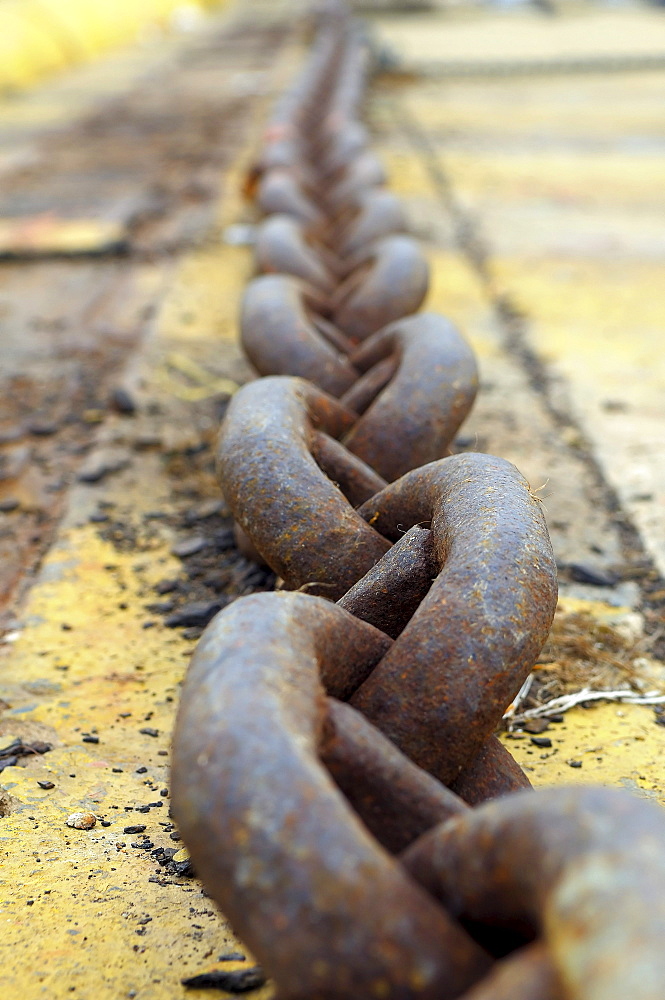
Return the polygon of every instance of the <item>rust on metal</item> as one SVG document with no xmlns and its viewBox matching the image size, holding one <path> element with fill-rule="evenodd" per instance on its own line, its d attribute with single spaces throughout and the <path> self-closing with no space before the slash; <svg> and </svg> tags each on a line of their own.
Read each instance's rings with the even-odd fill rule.
<svg viewBox="0 0 665 1000">
<path fill-rule="evenodd" d="M 474 354 L 467 342 L 448 320 L 434 313 L 423 313 L 395 322 L 366 341 L 349 357 L 354 369 L 368 373 L 346 392 L 341 401 L 363 414 L 345 439 L 345 445 L 390 482 L 417 467 L 446 456 L 457 431 L 471 409 L 477 392 L 478 376 Z M 372 378 L 377 366 L 390 359 L 396 371 L 386 386 L 369 405 L 363 395 L 363 381 Z"/>
<path fill-rule="evenodd" d="M 394 638 L 400 634 L 427 593 L 438 572 L 438 566 L 431 531 L 414 524 L 383 556 L 337 603 L 357 617 L 368 622 Z"/>
<path fill-rule="evenodd" d="M 343 174 L 338 183 L 325 192 L 325 202 L 331 212 L 337 211 L 359 199 L 363 194 L 372 188 L 385 184 L 387 180 L 386 172 L 380 160 L 370 150 L 361 150 L 346 166 Z"/>
<path fill-rule="evenodd" d="M 436 825 L 464 812 L 467 808 L 463 801 L 407 758 L 384 736 L 350 705 L 331 699 L 328 703 L 328 713 L 319 752 L 319 756 L 336 782 L 372 834 L 391 852 L 396 853 L 404 849 L 419 836 Z"/>
<path fill-rule="evenodd" d="M 344 698 L 391 643 L 386 636 L 346 612 L 318 598 L 288 594 L 264 594 L 243 598 L 214 619 L 198 646 L 186 680 L 176 725 L 172 783 L 175 815 L 197 868 L 210 892 L 276 984 L 280 996 L 306 1000 L 365 996 L 385 1000 L 453 1000 L 489 966 L 489 958 L 369 834 L 318 761 L 317 751 L 326 718 L 325 688 Z"/>
<path fill-rule="evenodd" d="M 279 573 L 283 588 L 304 591 L 241 598 L 213 620 L 197 649 L 184 689 L 174 742 L 173 801 L 176 818 L 207 887 L 275 982 L 280 998 L 295 1000 L 602 1000 L 657 1000 L 663 993 L 665 821 L 654 807 L 599 790 L 514 794 L 529 781 L 493 733 L 532 667 L 550 628 L 557 599 L 556 568 L 540 503 L 514 465 L 486 454 L 449 455 L 450 446 L 476 395 L 478 378 L 473 351 L 446 318 L 418 311 L 427 292 L 428 270 L 422 250 L 409 236 L 402 206 L 385 188 L 385 173 L 357 116 L 369 69 L 369 50 L 341 0 L 324 0 L 311 58 L 273 115 L 249 186 L 267 219 L 257 232 L 257 277 L 246 291 L 241 320 L 244 351 L 263 379 L 242 388 L 230 404 L 218 441 L 219 476 L 243 546 Z"/>
<path fill-rule="evenodd" d="M 665 818 L 661 807 L 618 790 L 599 787 L 577 787 L 523 793 L 482 806 L 425 834 L 402 857 L 409 870 L 454 916 L 494 930 L 505 929 L 526 939 L 541 939 L 563 988 L 545 996 L 563 1000 L 661 1000 L 665 978 L 665 953 L 662 946 L 665 923 Z M 516 982 L 513 1000 L 533 1000 L 533 989 L 523 993 Z M 481 991 L 475 995 L 494 999 L 495 994 Z"/>
<path fill-rule="evenodd" d="M 329 340 L 327 326 L 317 322 L 312 307 L 321 302 L 320 295 L 294 278 L 281 275 L 264 275 L 255 279 L 248 285 L 243 300 L 240 325 L 241 343 L 247 356 L 256 370 L 263 375 L 299 375 L 310 380 L 332 395 L 339 396 L 352 386 L 358 377 L 358 372 L 351 363 Z"/>
<path fill-rule="evenodd" d="M 424 300 L 428 290 L 429 270 L 424 254 L 418 243 L 409 236 L 393 235 L 380 239 L 354 257 L 350 263 L 351 273 L 338 287 L 331 297 L 332 320 L 351 340 L 362 341 L 388 324 L 416 311 Z"/>
<path fill-rule="evenodd" d="M 280 167 L 267 171 L 258 182 L 256 196 L 257 203 L 265 214 L 279 213 L 289 215 L 316 231 L 324 226 L 325 215 L 302 188 L 300 179 L 292 169 Z"/>
<path fill-rule="evenodd" d="M 473 758 L 450 784 L 450 788 L 466 802 L 472 806 L 531 786 L 527 776 L 504 745 L 494 736 L 490 736 Z"/>
<path fill-rule="evenodd" d="M 233 399 L 221 428 L 218 446 L 218 466 L 222 489 L 233 515 L 266 562 L 283 578 L 289 588 L 307 587 L 311 593 L 320 593 L 333 600 L 342 596 L 391 545 L 362 518 L 313 458 L 317 432 L 336 439 L 352 426 L 355 416 L 338 402 L 301 379 L 272 376 L 244 386 Z M 378 485 L 384 482 L 367 468 L 364 477 Z M 358 481 L 358 462 L 354 459 L 349 475 Z M 338 472 L 341 459 L 339 451 L 334 455 Z"/>
<path fill-rule="evenodd" d="M 364 193 L 337 218 L 331 238 L 332 243 L 338 255 L 342 260 L 356 255 L 369 245 L 379 239 L 389 235 L 407 232 L 408 226 L 406 216 L 400 199 L 391 192 L 383 188 L 372 188 Z"/>
<path fill-rule="evenodd" d="M 473 453 L 451 457 L 410 472 L 359 508 L 362 516 L 385 537 L 395 539 L 408 527 L 418 523 L 431 525 L 440 573 L 388 656 L 354 696 L 353 703 L 412 759 L 447 784 L 456 779 L 492 734 L 533 665 L 549 631 L 557 601 L 556 565 L 540 504 L 530 496 L 528 484 L 512 464 L 496 457 Z"/>
<path fill-rule="evenodd" d="M 278 273 L 291 275 L 302 280 L 324 294 L 332 292 L 335 286 L 335 276 L 331 268 L 327 267 L 323 259 L 326 255 L 325 248 L 308 238 L 305 228 L 292 216 L 276 214 L 266 219 L 259 228 L 255 246 L 255 263 L 259 273 Z"/>
</svg>

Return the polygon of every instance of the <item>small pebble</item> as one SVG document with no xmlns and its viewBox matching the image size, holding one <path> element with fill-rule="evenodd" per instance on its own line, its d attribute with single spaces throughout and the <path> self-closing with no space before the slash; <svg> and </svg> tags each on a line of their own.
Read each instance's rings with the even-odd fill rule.
<svg viewBox="0 0 665 1000">
<path fill-rule="evenodd" d="M 27 429 L 29 433 L 35 436 L 50 436 L 56 434 L 59 428 L 58 424 L 50 421 L 45 421 L 35 420 L 27 425 Z"/>
<path fill-rule="evenodd" d="M 196 554 L 204 549 L 208 544 L 206 539 L 201 536 L 196 536 L 181 541 L 172 546 L 171 553 L 175 556 L 181 558 L 185 558 Z"/>
<path fill-rule="evenodd" d="M 525 732 L 533 734 L 540 734 L 547 730 L 549 726 L 549 720 L 543 718 L 529 720 L 524 724 L 523 728 Z"/>
<path fill-rule="evenodd" d="M 151 613 L 156 614 L 167 614 L 173 610 L 175 603 L 172 599 L 167 601 L 157 602 L 146 605 L 146 610 Z"/>
<path fill-rule="evenodd" d="M 110 404 L 117 412 L 126 415 L 133 415 L 136 411 L 136 403 L 128 391 L 120 387 L 115 387 L 110 394 Z"/>
<path fill-rule="evenodd" d="M 72 813 L 67 819 L 66 824 L 67 826 L 75 829 L 84 830 L 92 829 L 96 824 L 96 818 L 93 813 L 83 812 Z"/>
<path fill-rule="evenodd" d="M 265 975 L 259 967 L 253 967 L 247 969 L 230 971 L 216 970 L 186 978 L 181 980 L 182 984 L 187 987 L 198 989 L 212 988 L 234 993 L 243 993 L 262 986 L 266 980 Z"/>
<path fill-rule="evenodd" d="M 235 539 L 233 529 L 225 529 L 214 534 L 214 543 L 216 550 L 220 552 L 229 550 L 235 548 Z"/>
<path fill-rule="evenodd" d="M 574 581 L 594 586 L 605 587 L 613 587 L 618 583 L 618 578 L 615 574 L 587 564 L 575 563 L 569 565 L 570 576 Z"/>
<path fill-rule="evenodd" d="M 222 608 L 224 602 L 220 600 L 213 601 L 198 601 L 187 604 L 171 614 L 163 621 L 168 628 L 206 626 L 211 620 Z"/>
<path fill-rule="evenodd" d="M 55 786 L 54 782 L 47 780 L 42 781 L 38 781 L 37 783 L 40 788 L 47 790 L 53 789 Z"/>
<path fill-rule="evenodd" d="M 552 746 L 552 740 L 548 737 L 532 736 L 530 742 L 534 745 L 538 747 L 544 748 L 548 748 Z"/>
<path fill-rule="evenodd" d="M 88 458 L 79 472 L 77 478 L 79 482 L 90 484 L 94 484 L 101 481 L 111 474 L 119 471 L 125 467 L 128 463 L 128 456 L 122 452 L 117 454 L 92 454 Z"/>
</svg>

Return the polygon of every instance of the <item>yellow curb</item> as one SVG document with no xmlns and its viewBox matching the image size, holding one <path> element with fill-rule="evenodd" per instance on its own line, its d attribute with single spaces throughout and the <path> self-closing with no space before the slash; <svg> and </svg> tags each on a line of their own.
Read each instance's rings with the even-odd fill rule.
<svg viewBox="0 0 665 1000">
<path fill-rule="evenodd" d="M 0 644 L 0 709 L 0 747 L 17 737 L 53 743 L 52 751 L 29 760 L 26 767 L 8 767 L 0 778 L 0 920 L 13 957 L 5 988 L 11 997 L 93 1000 L 207 1000 L 211 991 L 183 987 L 182 978 L 219 969 L 238 971 L 254 963 L 197 882 L 162 867 L 150 850 L 176 850 L 175 863 L 186 860 L 181 842 L 170 840 L 168 783 L 169 742 L 179 687 L 194 645 L 176 630 L 144 627 L 154 620 L 145 605 L 155 600 L 156 582 L 179 574 L 182 565 L 170 553 L 173 537 L 165 519 L 145 530 L 147 511 L 175 512 L 172 480 L 165 457 L 178 434 L 197 434 L 188 424 L 193 410 L 181 402 L 219 391 L 221 378 L 215 366 L 235 336 L 237 305 L 252 268 L 250 250 L 212 237 L 174 263 L 150 265 L 141 280 L 155 283 L 155 322 L 141 354 L 128 364 L 148 398 L 160 400 L 160 411 L 150 418 L 164 443 L 159 451 L 135 452 L 128 468 L 94 487 L 76 484 L 70 490 L 68 512 L 27 599 L 20 626 Z M 241 180 L 250 153 L 246 147 L 225 171 L 215 227 L 218 234 L 242 215 Z M 118 529 L 104 530 L 88 521 L 101 500 L 115 505 Z M 110 416 L 100 430 L 99 447 L 114 441 L 124 418 Z M 124 549 L 121 526 L 143 526 L 140 545 Z M 280 81 L 294 66 L 295 51 L 289 47 L 273 70 Z M 72 828 L 66 820 L 77 811 L 97 817 L 91 829 Z M 242 951 L 247 961 L 218 963 L 220 956 Z M 267 110 L 263 103 L 249 132 L 256 135 Z M 258 1000 L 268 1000 L 273 991 L 269 984 L 251 994 Z"/>
<path fill-rule="evenodd" d="M 87 0 L 0 0 L 0 17 L 2 24 L 0 39 L 0 93 L 24 89 L 50 74 L 85 61 L 89 61 L 110 48 L 135 41 L 150 31 L 167 29 L 180 11 L 184 17 L 193 17 L 209 8 L 222 6 L 227 0 L 194 0 L 185 4 L 180 0 L 117 0 L 113 2 L 91 3 Z"/>
</svg>

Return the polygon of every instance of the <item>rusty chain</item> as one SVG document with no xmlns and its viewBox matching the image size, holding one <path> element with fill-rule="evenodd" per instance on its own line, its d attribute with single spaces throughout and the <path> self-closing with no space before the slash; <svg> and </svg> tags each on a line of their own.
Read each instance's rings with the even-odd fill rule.
<svg viewBox="0 0 665 1000">
<path fill-rule="evenodd" d="M 428 265 L 408 226 L 358 118 L 368 67 L 367 48 L 341 2 L 324 6 L 311 55 L 299 77 L 276 108 L 246 186 L 264 216 L 254 250 L 258 275 L 247 287 L 240 319 L 241 345 L 260 377 L 236 393 L 222 425 L 218 448 L 219 479 L 245 551 L 266 562 L 281 578 L 281 591 L 241 598 L 215 617 L 199 643 L 185 682 L 174 738 L 173 803 L 175 816 L 205 885 L 276 983 L 280 999 L 327 1000 L 366 996 L 392 1000 L 657 1000 L 665 978 L 660 936 L 665 924 L 665 823 L 658 807 L 601 788 L 532 792 L 522 771 L 493 733 L 538 656 L 556 606 L 556 569 L 542 510 L 517 468 L 483 453 L 450 455 L 450 445 L 475 399 L 478 372 L 470 346 L 444 316 L 417 312 L 427 293 Z"/>
</svg>

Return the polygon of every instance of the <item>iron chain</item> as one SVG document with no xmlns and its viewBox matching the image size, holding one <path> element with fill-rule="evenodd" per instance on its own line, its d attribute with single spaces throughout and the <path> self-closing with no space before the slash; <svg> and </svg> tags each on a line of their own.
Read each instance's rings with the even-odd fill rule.
<svg viewBox="0 0 665 1000">
<path fill-rule="evenodd" d="M 658 807 L 603 788 L 530 792 L 525 774 L 492 734 L 527 676 L 548 633 L 556 603 L 556 568 L 543 514 L 518 469 L 498 457 L 449 452 L 477 391 L 477 370 L 471 347 L 445 317 L 417 311 L 427 295 L 428 267 L 358 119 L 370 60 L 361 33 L 340 1 L 322 10 L 313 49 L 298 79 L 277 105 L 246 187 L 266 218 L 257 232 L 256 277 L 246 289 L 240 322 L 242 346 L 260 377 L 238 391 L 222 424 L 217 451 L 220 483 L 245 547 L 279 573 L 281 591 L 242 598 L 217 615 L 201 639 L 185 682 L 174 739 L 173 810 L 204 884 L 274 980 L 281 1000 L 339 1000 L 358 996 L 398 1000 L 658 1000 L 665 977 L 661 938 L 665 923 L 665 823 Z"/>
</svg>

